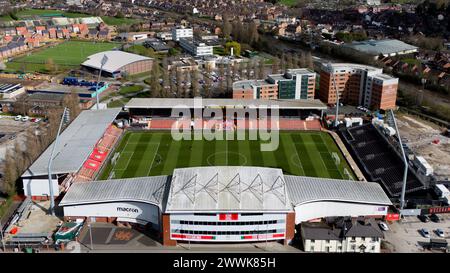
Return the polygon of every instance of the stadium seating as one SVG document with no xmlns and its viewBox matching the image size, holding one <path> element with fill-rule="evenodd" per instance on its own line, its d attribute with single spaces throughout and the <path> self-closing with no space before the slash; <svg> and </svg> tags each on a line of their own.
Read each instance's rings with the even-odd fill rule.
<svg viewBox="0 0 450 273">
<path fill-rule="evenodd" d="M 391 196 L 400 196 L 403 182 L 404 163 L 398 154 L 393 150 L 388 142 L 383 138 L 375 127 L 371 124 L 364 124 L 364 125 L 348 128 L 343 127 L 339 131 L 340 135 L 350 149 L 349 150 L 362 166 L 371 181 L 380 182 Z M 406 188 L 406 192 L 408 193 L 420 190 L 425 187 L 410 170 L 409 173 Z"/>
</svg>

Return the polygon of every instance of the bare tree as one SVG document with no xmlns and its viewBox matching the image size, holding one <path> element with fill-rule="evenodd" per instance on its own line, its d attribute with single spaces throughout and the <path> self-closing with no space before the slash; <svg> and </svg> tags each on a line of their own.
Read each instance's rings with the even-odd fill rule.
<svg viewBox="0 0 450 273">
<path fill-rule="evenodd" d="M 278 74 L 279 72 L 280 62 L 279 58 L 275 57 L 273 58 L 272 69 L 272 73 L 274 74 Z"/>
<path fill-rule="evenodd" d="M 264 59 L 260 59 L 258 66 L 258 77 L 259 79 L 263 79 L 265 76 L 265 63 Z"/>
<path fill-rule="evenodd" d="M 199 80 L 198 73 L 197 69 L 193 69 L 191 72 L 191 95 L 192 97 L 196 97 L 200 95 L 199 90 Z"/>
</svg>

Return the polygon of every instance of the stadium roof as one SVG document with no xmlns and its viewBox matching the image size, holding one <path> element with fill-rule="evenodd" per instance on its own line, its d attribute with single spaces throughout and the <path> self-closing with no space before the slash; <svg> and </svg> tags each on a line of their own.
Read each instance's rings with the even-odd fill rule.
<svg viewBox="0 0 450 273">
<path fill-rule="evenodd" d="M 375 55 L 383 54 L 384 55 L 405 52 L 403 51 L 417 50 L 417 47 L 410 45 L 399 40 L 391 39 L 385 40 L 372 40 L 356 42 L 353 42 L 349 44 L 346 44 L 343 46 L 351 48 L 364 53 Z"/>
<path fill-rule="evenodd" d="M 170 213 L 200 211 L 214 212 L 221 211 L 232 211 L 255 212 L 259 211 L 282 212 L 292 211 L 292 208 L 287 195 L 284 178 L 281 169 L 254 167 L 230 167 L 203 167 L 175 169 L 173 175 L 166 207 L 166 212 Z"/>
<path fill-rule="evenodd" d="M 285 179 L 290 199 L 293 205 L 295 206 L 307 203 L 321 201 L 332 201 L 358 203 L 384 205 L 391 205 L 392 203 L 380 185 L 376 183 L 353 181 L 333 179 L 319 178 L 299 176 L 292 176 L 286 175 Z"/>
<path fill-rule="evenodd" d="M 135 62 L 147 60 L 152 60 L 152 58 L 147 57 L 122 51 L 116 50 L 111 51 L 107 51 L 101 52 L 88 56 L 86 61 L 82 63 L 82 66 L 90 67 L 96 69 L 100 69 L 101 65 L 101 61 L 104 55 L 106 55 L 108 59 L 106 63 L 103 67 L 104 71 L 111 73 L 118 71 L 124 66 Z"/>
<path fill-rule="evenodd" d="M 62 206 L 77 205 L 99 203 L 125 201 L 135 201 L 147 203 L 155 205 L 162 209 L 163 201 L 165 195 L 166 187 L 170 178 L 169 176 L 154 176 L 152 177 L 145 177 L 97 181 L 92 181 L 88 183 L 75 183 L 71 186 L 59 205 Z"/>
<path fill-rule="evenodd" d="M 52 170 L 52 174 L 59 174 L 75 172 L 79 170 L 83 163 L 89 156 L 98 140 L 100 139 L 107 128 L 114 120 L 121 110 L 120 108 L 113 108 L 102 110 L 88 110 L 82 111 L 78 117 L 60 134 L 58 145 L 55 150 L 53 159 Z M 44 152 L 25 172 L 22 176 L 24 177 L 48 175 L 47 166 L 54 143 L 52 143 Z"/>
<path fill-rule="evenodd" d="M 241 108 L 253 108 L 261 106 L 265 106 L 269 107 L 273 106 L 277 106 L 281 109 L 327 109 L 326 105 L 319 100 L 270 100 L 248 99 L 201 99 L 201 105 L 195 104 L 195 108 L 211 108 L 218 107 Z M 200 99 L 198 98 L 133 98 L 125 105 L 125 109 L 136 108 L 152 109 L 171 108 L 183 108 L 185 107 L 194 108 L 194 101 Z"/>
</svg>

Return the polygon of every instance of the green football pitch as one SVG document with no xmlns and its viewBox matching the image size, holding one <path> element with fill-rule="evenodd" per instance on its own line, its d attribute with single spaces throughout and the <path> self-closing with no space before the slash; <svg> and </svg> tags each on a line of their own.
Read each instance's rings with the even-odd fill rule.
<svg viewBox="0 0 450 273">
<path fill-rule="evenodd" d="M 81 63 L 85 61 L 88 56 L 100 52 L 110 50 L 118 46 L 118 44 L 113 43 L 74 41 L 67 41 L 57 45 L 39 50 L 27 56 L 17 58 L 12 61 L 7 63 L 7 70 L 12 71 L 35 72 L 47 72 L 45 64 L 51 58 L 55 64 L 57 64 L 59 69 L 62 70 L 78 67 Z"/>
<path fill-rule="evenodd" d="M 260 147 L 261 142 L 257 140 L 185 140 L 177 141 L 173 140 L 170 132 L 156 131 L 152 132 L 127 132 L 123 137 L 99 178 L 103 179 L 140 177 L 172 174 L 175 168 L 203 166 L 255 166 L 281 168 L 285 174 L 342 179 L 354 179 L 354 175 L 340 151 L 329 134 L 322 132 L 280 132 L 280 139 L 278 149 L 271 152 L 261 152 Z"/>
</svg>

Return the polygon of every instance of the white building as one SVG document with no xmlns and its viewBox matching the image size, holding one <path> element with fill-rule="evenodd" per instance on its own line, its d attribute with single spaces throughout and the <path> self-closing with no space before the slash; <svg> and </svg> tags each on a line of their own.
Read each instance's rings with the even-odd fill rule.
<svg viewBox="0 0 450 273">
<path fill-rule="evenodd" d="M 301 226 L 301 235 L 305 252 L 340 252 L 379 253 L 381 245 L 381 238 L 383 238 L 383 233 L 373 219 L 363 220 L 365 219 L 346 218 L 338 217 L 340 218 L 331 219 L 331 222 L 327 221 L 316 223 L 303 223 Z"/>
<path fill-rule="evenodd" d="M 20 84 L 16 84 L 0 83 L 0 95 L 5 99 L 11 99 L 16 97 L 20 95 L 25 93 L 25 88 Z"/>
<path fill-rule="evenodd" d="M 192 38 L 181 38 L 179 41 L 182 48 L 190 54 L 196 57 L 201 56 L 209 56 L 213 55 L 213 46 L 210 46 L 205 43 L 201 42 L 198 41 Z"/>
<path fill-rule="evenodd" d="M 191 28 L 176 28 L 172 29 L 172 39 L 175 41 L 179 41 L 181 37 L 182 38 L 193 38 L 193 29 Z"/>
<path fill-rule="evenodd" d="M 156 37 L 164 41 L 169 41 L 173 40 L 173 36 L 171 32 L 158 32 L 156 35 Z"/>
</svg>

